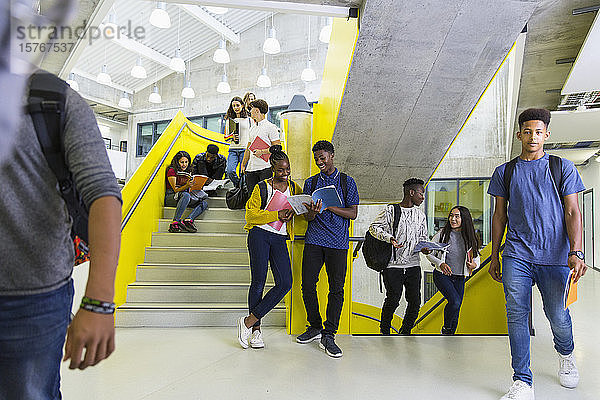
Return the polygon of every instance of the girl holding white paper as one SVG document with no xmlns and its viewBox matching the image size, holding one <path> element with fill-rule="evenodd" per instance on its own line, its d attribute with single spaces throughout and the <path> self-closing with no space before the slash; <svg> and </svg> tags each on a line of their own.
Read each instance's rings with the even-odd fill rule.
<svg viewBox="0 0 600 400">
<path fill-rule="evenodd" d="M 444 322 L 441 333 L 447 335 L 452 335 L 456 332 L 460 310 L 464 293 L 465 279 L 480 265 L 479 246 L 472 219 L 469 209 L 463 206 L 455 206 L 450 211 L 446 225 L 433 237 L 432 241 L 449 244 L 447 251 L 435 251 L 426 256 L 434 266 L 433 279 L 436 286 L 448 302 L 444 309 Z"/>
<path fill-rule="evenodd" d="M 249 314 L 238 319 L 238 341 L 243 348 L 264 348 L 264 343 L 260 326 L 260 319 L 275 307 L 291 289 L 292 281 L 291 265 L 286 243 L 288 233 L 292 236 L 292 226 L 289 222 L 295 214 L 290 208 L 285 197 L 301 193 L 303 189 L 290 179 L 290 165 L 288 156 L 283 152 L 280 145 L 273 145 L 269 150 L 271 154 L 269 160 L 274 177 L 259 182 L 255 187 L 246 205 L 246 222 L 245 229 L 249 231 L 248 236 L 248 248 L 250 261 L 251 281 L 248 297 Z M 266 281 L 269 262 L 276 285 L 263 296 L 263 292 Z"/>
</svg>

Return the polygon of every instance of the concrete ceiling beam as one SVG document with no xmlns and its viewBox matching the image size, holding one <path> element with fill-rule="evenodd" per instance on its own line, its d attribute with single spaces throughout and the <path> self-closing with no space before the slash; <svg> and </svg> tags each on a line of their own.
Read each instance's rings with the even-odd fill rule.
<svg viewBox="0 0 600 400">
<path fill-rule="evenodd" d="M 182 4 L 201 6 L 209 6 L 222 7 L 251 10 L 255 11 L 276 12 L 282 13 L 305 14 L 319 16 L 326 16 L 344 18 L 349 17 L 349 7 L 301 3 L 277 1 L 257 0 L 165 0 L 169 3 Z"/>
<path fill-rule="evenodd" d="M 95 82 L 96 80 L 96 76 L 87 72 L 77 68 L 74 68 L 70 71 L 74 74 L 93 81 Z M 112 82 L 111 84 L 104 85 L 110 87 L 117 90 L 126 92 L 129 94 L 133 94 L 134 90 L 128 87 L 126 87 L 117 83 Z"/>
<path fill-rule="evenodd" d="M 222 36 L 229 41 L 236 44 L 240 44 L 240 36 L 228 27 L 198 6 L 184 4 L 178 6 L 194 18 L 208 27 L 220 36 Z"/>
<path fill-rule="evenodd" d="M 122 47 L 127 50 L 137 54 L 156 63 L 160 64 L 168 68 L 171 60 L 170 58 L 143 44 L 137 41 L 124 36 L 119 38 L 111 39 L 111 42 L 116 44 Z"/>
</svg>

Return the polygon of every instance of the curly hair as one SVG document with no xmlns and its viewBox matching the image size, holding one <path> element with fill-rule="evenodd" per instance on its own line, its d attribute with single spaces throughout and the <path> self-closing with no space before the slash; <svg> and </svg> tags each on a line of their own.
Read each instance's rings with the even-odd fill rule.
<svg viewBox="0 0 600 400">
<path fill-rule="evenodd" d="M 271 155 L 269 159 L 270 164 L 274 167 L 277 162 L 283 160 L 287 161 L 289 164 L 289 159 L 286 153 L 282 151 L 282 146 L 280 145 L 274 145 L 269 148 L 269 153 L 270 151 Z"/>
<path fill-rule="evenodd" d="M 523 123 L 534 120 L 538 120 L 543 122 L 546 128 L 547 128 L 550 122 L 551 117 L 551 113 L 546 109 L 529 108 L 523 111 L 519 116 L 518 120 L 519 124 L 519 128 L 522 129 Z"/>
<path fill-rule="evenodd" d="M 317 151 L 321 150 L 334 154 L 334 147 L 332 143 L 328 141 L 324 140 L 320 140 L 313 145 L 312 150 L 313 153 Z"/>
<path fill-rule="evenodd" d="M 419 186 L 424 186 L 424 181 L 420 179 L 416 178 L 410 178 L 403 183 L 403 190 L 404 194 L 408 194 L 410 190 L 415 190 Z"/>
</svg>

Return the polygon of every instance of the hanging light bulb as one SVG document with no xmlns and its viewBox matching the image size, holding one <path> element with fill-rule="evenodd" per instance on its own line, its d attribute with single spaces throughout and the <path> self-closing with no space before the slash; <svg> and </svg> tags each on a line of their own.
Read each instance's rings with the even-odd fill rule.
<svg viewBox="0 0 600 400">
<path fill-rule="evenodd" d="M 228 12 L 228 8 L 220 7 L 209 6 L 205 6 L 206 10 L 214 14 L 221 15 L 222 15 Z"/>
<path fill-rule="evenodd" d="M 75 91 L 79 91 L 79 85 L 77 81 L 76 82 L 74 73 L 70 73 L 67 81 L 65 82 Z"/>
<path fill-rule="evenodd" d="M 217 88 L 217 92 L 222 93 L 229 93 L 232 91 L 228 82 L 227 75 L 224 73 L 222 76 L 221 81 L 218 85 Z"/>
<path fill-rule="evenodd" d="M 276 37 L 276 31 L 273 27 L 269 29 L 269 35 L 267 39 L 265 41 L 263 45 L 263 51 L 268 54 L 276 54 L 280 53 L 281 49 L 280 50 L 280 45 Z"/>
<path fill-rule="evenodd" d="M 166 2 L 156 2 L 156 8 L 152 11 L 149 22 L 154 26 L 158 28 L 166 29 L 170 27 L 171 23 L 169 15 L 166 10 Z"/>
<path fill-rule="evenodd" d="M 105 33 L 107 38 L 113 39 L 117 38 L 118 34 L 118 26 L 116 22 L 116 14 L 113 9 L 108 15 L 107 22 L 102 25 L 104 25 L 103 29 Z"/>
<path fill-rule="evenodd" d="M 108 85 L 112 82 L 111 78 L 107 71 L 107 65 L 103 64 L 101 71 L 97 76 L 96 79 L 97 83 Z"/>
<path fill-rule="evenodd" d="M 147 78 L 147 74 L 146 70 L 143 65 L 141 56 L 138 56 L 136 63 L 132 68 L 130 73 L 132 77 L 140 79 L 144 79 Z"/>
<path fill-rule="evenodd" d="M 312 69 L 311 64 L 311 60 L 309 59 L 306 64 L 306 68 L 302 70 L 301 76 L 301 80 L 307 82 L 313 81 L 316 80 L 316 74 L 314 70 Z"/>
<path fill-rule="evenodd" d="M 171 70 L 181 73 L 185 72 L 185 68 L 186 69 L 184 60 L 181 57 L 181 53 L 179 48 L 175 52 L 175 57 L 171 59 L 169 66 Z"/>
<path fill-rule="evenodd" d="M 329 43 L 332 30 L 333 18 L 334 17 L 327 17 L 327 25 L 322 28 L 320 32 L 319 39 L 321 42 L 325 43 Z"/>
<path fill-rule="evenodd" d="M 191 86 L 191 81 L 188 79 L 185 86 L 182 90 L 181 95 L 184 98 L 189 98 L 187 99 L 195 98 L 195 92 L 193 88 Z"/>
<path fill-rule="evenodd" d="M 271 87 L 271 81 L 267 74 L 267 70 L 264 66 L 261 70 L 261 73 L 258 78 L 256 83 L 258 87 L 266 88 Z"/>
<path fill-rule="evenodd" d="M 152 103 L 159 104 L 162 102 L 162 99 L 160 94 L 159 93 L 158 86 L 155 84 L 153 88 L 153 90 L 150 94 L 148 98 L 148 101 Z"/>
<path fill-rule="evenodd" d="M 213 56 L 213 61 L 218 63 L 225 64 L 230 62 L 230 57 L 227 51 L 226 46 L 226 41 L 222 39 L 219 42 L 219 46 L 217 50 L 215 52 Z"/>
<path fill-rule="evenodd" d="M 124 108 L 131 108 L 132 104 L 127 93 L 125 92 L 123 92 L 121 97 L 118 103 L 118 106 Z"/>
</svg>

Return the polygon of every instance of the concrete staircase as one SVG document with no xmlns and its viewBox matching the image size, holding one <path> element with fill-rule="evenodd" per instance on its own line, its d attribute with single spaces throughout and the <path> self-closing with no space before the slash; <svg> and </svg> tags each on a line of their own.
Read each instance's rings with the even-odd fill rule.
<svg viewBox="0 0 600 400">
<path fill-rule="evenodd" d="M 219 191 L 217 197 L 210 197 L 208 201 L 209 207 L 195 222 L 198 233 L 169 233 L 168 228 L 174 214 L 175 208 L 164 207 L 163 218 L 159 222 L 159 231 L 152 234 L 151 246 L 145 249 L 145 262 L 137 266 L 136 281 L 128 287 L 126 303 L 117 309 L 116 327 L 146 327 L 235 326 L 238 317 L 247 313 L 247 297 L 250 280 L 249 260 L 246 242 L 247 235 L 244 229 L 244 210 L 230 210 L 226 207 L 224 191 Z M 285 307 L 282 302 L 263 319 L 263 326 L 285 326 Z M 273 279 L 269 270 L 265 292 L 273 286 Z M 185 216 L 192 210 L 187 209 Z"/>
</svg>

